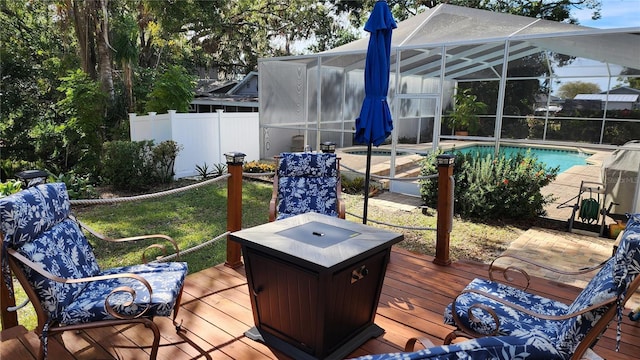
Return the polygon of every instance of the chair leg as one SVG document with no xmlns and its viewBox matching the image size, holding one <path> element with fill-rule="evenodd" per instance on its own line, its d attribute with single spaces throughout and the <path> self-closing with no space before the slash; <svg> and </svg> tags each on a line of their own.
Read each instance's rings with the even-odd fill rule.
<svg viewBox="0 0 640 360">
<path fill-rule="evenodd" d="M 160 343 L 160 332 L 158 326 L 154 323 L 152 319 L 148 321 L 144 322 L 145 326 L 153 331 L 154 338 L 151 349 L 150 360 L 156 360 Z"/>
<path fill-rule="evenodd" d="M 208 360 L 212 360 L 212 358 L 210 354 L 205 350 L 198 345 L 192 340 L 188 337 L 187 336 L 187 330 L 183 328 L 182 327 L 182 323 L 178 324 L 176 321 L 172 321 L 176 329 L 177 334 L 187 343 L 197 350 L 202 356 Z"/>
</svg>

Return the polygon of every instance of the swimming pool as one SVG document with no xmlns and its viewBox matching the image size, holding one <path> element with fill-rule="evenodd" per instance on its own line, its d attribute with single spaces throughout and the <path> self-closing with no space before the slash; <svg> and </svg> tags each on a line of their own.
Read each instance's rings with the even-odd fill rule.
<svg viewBox="0 0 640 360">
<path fill-rule="evenodd" d="M 500 146 L 500 153 L 510 157 L 520 153 L 525 154 L 529 149 L 531 154 L 537 157 L 538 160 L 544 163 L 549 167 L 559 167 L 559 173 L 563 172 L 575 165 L 587 165 L 586 159 L 591 155 L 581 152 L 571 150 L 548 148 L 527 147 L 515 146 L 503 146 Z M 457 148 L 454 150 L 464 153 L 474 152 L 484 154 L 493 153 L 494 149 L 494 145 L 475 145 L 470 147 Z"/>
</svg>

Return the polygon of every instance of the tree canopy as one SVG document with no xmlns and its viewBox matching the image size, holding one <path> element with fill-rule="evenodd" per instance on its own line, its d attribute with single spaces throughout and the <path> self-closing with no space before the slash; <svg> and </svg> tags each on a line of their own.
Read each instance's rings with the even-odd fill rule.
<svg viewBox="0 0 640 360">
<path fill-rule="evenodd" d="M 578 94 L 596 94 L 602 91 L 598 85 L 594 83 L 589 82 L 577 81 L 563 83 L 558 90 L 557 94 L 560 98 L 565 99 L 572 99 Z"/>
<path fill-rule="evenodd" d="M 2 73 L 0 104 L 0 164 L 3 178 L 23 167 L 38 167 L 59 173 L 79 168 L 95 177 L 99 176 L 100 143 L 126 138 L 129 112 L 164 111 L 169 96 L 183 109 L 195 74 L 204 69 L 222 79 L 234 79 L 257 69 L 258 58 L 326 50 L 356 39 L 375 1 L 244 0 L 0 0 L 0 66 Z M 594 18 L 599 17 L 600 0 L 387 0 L 398 22 L 441 2 L 573 23 L 571 12 L 576 9 L 592 9 Z M 167 89 L 181 89 L 181 94 L 168 94 Z"/>
</svg>

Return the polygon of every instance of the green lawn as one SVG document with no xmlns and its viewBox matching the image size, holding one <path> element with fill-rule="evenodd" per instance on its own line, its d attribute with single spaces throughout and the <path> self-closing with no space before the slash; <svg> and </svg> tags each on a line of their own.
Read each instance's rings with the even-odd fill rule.
<svg viewBox="0 0 640 360">
<path fill-rule="evenodd" d="M 173 195 L 141 201 L 107 205 L 73 206 L 72 209 L 81 220 L 100 232 L 115 238 L 158 233 L 169 235 L 177 241 L 182 250 L 205 242 L 226 232 L 227 194 L 226 182 L 222 181 Z M 451 257 L 454 261 L 462 258 L 484 262 L 492 259 L 506 249 L 508 243 L 524 231 L 523 227 L 506 224 L 477 224 L 456 218 L 451 236 Z M 243 181 L 243 212 L 242 227 L 247 228 L 268 222 L 268 204 L 273 189 L 270 183 L 254 181 Z M 105 268 L 140 263 L 142 250 L 152 242 L 147 240 L 132 244 L 116 244 L 100 242 L 90 237 L 101 267 Z M 406 211 L 387 206 L 378 207 L 373 203 L 369 203 L 369 219 L 409 227 L 436 227 L 435 210 L 425 217 L 420 209 Z M 223 239 L 217 243 L 182 256 L 181 260 L 188 262 L 190 274 L 224 262 L 226 254 L 226 241 Z M 434 231 L 405 229 L 390 227 L 392 231 L 402 232 L 406 239 L 398 245 L 414 252 L 434 255 L 436 233 Z M 30 330 L 37 325 L 33 310 L 30 305 L 19 313 L 19 322 Z M 362 195 L 344 195 L 347 201 L 347 211 L 354 214 L 362 214 Z M 347 220 L 361 222 L 359 218 L 347 214 Z M 370 222 L 371 226 L 384 228 L 388 227 Z"/>
</svg>

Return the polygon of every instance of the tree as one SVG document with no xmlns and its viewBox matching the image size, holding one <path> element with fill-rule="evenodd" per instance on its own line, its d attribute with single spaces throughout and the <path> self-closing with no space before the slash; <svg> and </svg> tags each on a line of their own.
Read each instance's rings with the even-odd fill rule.
<svg viewBox="0 0 640 360">
<path fill-rule="evenodd" d="M 564 83 L 564 84 L 559 87 L 557 94 L 560 98 L 567 99 L 572 99 L 578 94 L 596 94 L 601 92 L 601 90 L 597 84 L 588 82 L 578 81 Z"/>
<path fill-rule="evenodd" d="M 193 76 L 189 75 L 183 67 L 177 66 L 171 66 L 154 81 L 153 89 L 149 95 L 149 99 L 146 104 L 146 111 L 151 112 L 151 111 L 165 113 L 169 110 L 176 110 L 179 112 L 184 112 L 188 111 L 188 107 L 194 95 L 193 90 L 195 86 L 195 80 Z"/>
<path fill-rule="evenodd" d="M 55 13 L 47 2 L 20 0 L 13 1 L 0 1 L 0 73 L 0 160 L 3 170 L 3 177 L 13 175 L 14 171 L 24 170 L 23 166 L 38 167 L 47 166 L 55 162 L 54 150 L 61 140 L 51 131 L 39 131 L 44 128 L 53 129 L 65 120 L 57 114 L 52 105 L 57 101 L 59 94 L 56 90 L 60 83 L 58 79 L 67 67 L 77 66 L 77 61 L 66 45 L 69 41 L 65 34 L 59 31 L 58 25 L 55 21 Z"/>
<path fill-rule="evenodd" d="M 593 11 L 592 16 L 594 20 L 600 18 L 601 0 L 540 0 L 536 1 L 526 0 L 512 0 L 508 1 L 500 0 L 387 0 L 396 20 L 400 21 L 441 3 L 448 3 L 448 4 L 525 16 L 572 23 L 577 23 L 576 19 L 570 16 L 571 10 L 589 9 Z M 376 0 L 365 0 L 363 1 L 343 1 L 337 2 L 336 6 L 339 11 L 350 13 L 350 20 L 354 26 L 359 27 L 364 23 Z"/>
<path fill-rule="evenodd" d="M 636 89 L 640 89 L 640 78 L 636 77 L 627 77 L 627 75 L 640 75 L 640 70 L 635 69 L 626 67 L 619 73 L 624 76 L 622 76 L 618 77 L 618 81 L 622 83 L 623 84 L 628 84 L 629 87 Z"/>
<path fill-rule="evenodd" d="M 257 58 L 293 54 L 292 45 L 298 41 L 316 39 L 317 48 L 326 49 L 336 36 L 327 35 L 342 33 L 345 28 L 338 20 L 340 13 L 334 4 L 309 0 L 298 0 L 280 1 L 262 0 L 224 1 L 220 0 L 204 1 L 182 1 L 166 2 L 147 0 L 145 6 L 152 18 L 148 23 L 158 23 L 162 30 L 157 34 L 167 40 L 179 37 L 190 45 L 193 57 L 202 65 L 219 70 L 226 78 L 233 78 L 257 69 Z"/>
<path fill-rule="evenodd" d="M 109 9 L 109 0 L 65 0 L 59 6 L 60 14 L 64 19 L 72 24 L 76 35 L 79 56 L 81 60 L 82 70 L 86 73 L 93 79 L 99 79 L 103 90 L 108 94 L 113 101 L 114 91 L 111 52 L 111 47 L 109 43 L 109 20 L 110 16 Z"/>
<path fill-rule="evenodd" d="M 57 105 L 58 112 L 65 116 L 66 121 L 58 130 L 62 135 L 64 148 L 64 169 L 69 169 L 79 165 L 85 173 L 97 174 L 100 161 L 100 156 L 103 143 L 106 139 L 104 126 L 104 117 L 98 114 L 103 114 L 107 103 L 108 95 L 102 90 L 99 82 L 91 79 L 89 75 L 80 70 L 69 72 L 67 76 L 62 78 L 62 85 L 57 89 L 64 94 L 64 98 L 59 101 Z"/>
<path fill-rule="evenodd" d="M 120 62 L 124 74 L 123 78 L 126 95 L 128 112 L 134 112 L 135 107 L 133 93 L 133 66 L 137 61 L 140 53 L 137 41 L 138 37 L 138 23 L 131 12 L 126 14 L 122 14 L 115 19 L 114 24 L 112 45 L 114 50 L 114 59 Z"/>
</svg>

